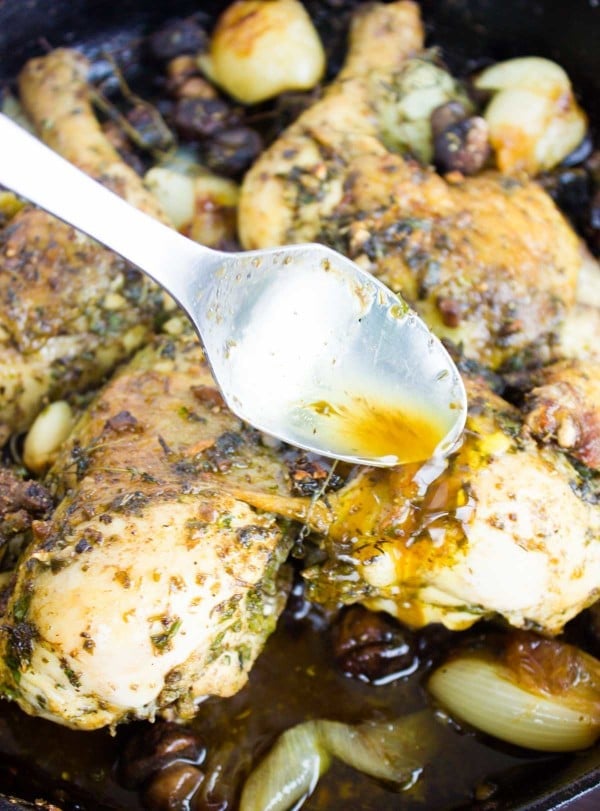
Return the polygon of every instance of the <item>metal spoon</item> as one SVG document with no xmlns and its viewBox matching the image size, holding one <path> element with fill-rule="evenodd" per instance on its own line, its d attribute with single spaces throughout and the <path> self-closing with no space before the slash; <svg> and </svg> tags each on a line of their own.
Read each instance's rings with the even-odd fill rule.
<svg viewBox="0 0 600 811">
<path fill-rule="evenodd" d="M 198 331 L 214 376 L 231 411 L 253 426 L 293 445 L 346 461 L 385 466 L 426 459 L 451 450 L 463 429 L 466 411 L 466 394 L 458 372 L 442 344 L 401 300 L 375 278 L 338 253 L 320 245 L 298 245 L 243 253 L 225 253 L 201 246 L 141 212 L 81 172 L 5 116 L 0 114 L 0 183 L 112 249 L 147 273 L 177 300 Z"/>
</svg>

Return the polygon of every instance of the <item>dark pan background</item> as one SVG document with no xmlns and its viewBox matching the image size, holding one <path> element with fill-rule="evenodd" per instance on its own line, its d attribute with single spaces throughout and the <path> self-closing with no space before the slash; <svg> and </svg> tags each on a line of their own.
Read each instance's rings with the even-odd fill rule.
<svg viewBox="0 0 600 811">
<path fill-rule="evenodd" d="M 450 67 L 481 64 L 512 56 L 533 54 L 553 58 L 567 70 L 597 133 L 600 129 L 600 0 L 421 0 L 431 40 L 442 47 Z M 199 0 L 45 0 L 0 0 L 0 80 L 11 79 L 28 57 L 61 45 L 84 45 L 87 52 L 93 54 L 106 44 L 119 49 L 138 35 L 155 28 L 165 19 L 202 10 L 213 17 L 228 1 L 204 2 Z M 511 798 L 478 806 L 483 811 L 545 811 L 556 808 L 591 809 L 600 808 L 600 779 L 600 749 L 598 745 L 594 750 L 575 757 L 566 768 L 557 773 L 535 774 L 527 787 L 520 782 Z M 309 9 L 322 17 L 336 14 L 336 0 L 321 2 L 305 0 Z M 15 807 L 0 799 L 0 810 Z"/>
</svg>

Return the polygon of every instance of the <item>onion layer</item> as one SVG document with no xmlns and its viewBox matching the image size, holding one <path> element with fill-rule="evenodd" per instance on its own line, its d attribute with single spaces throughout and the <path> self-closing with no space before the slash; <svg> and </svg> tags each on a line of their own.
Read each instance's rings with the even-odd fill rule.
<svg viewBox="0 0 600 811">
<path fill-rule="evenodd" d="M 479 730 L 513 744 L 538 750 L 558 752 L 578 750 L 593 745 L 600 733 L 600 695 L 597 689 L 587 687 L 585 700 L 578 685 L 556 694 L 535 690 L 530 682 L 526 684 L 516 682 L 514 671 L 504 664 L 476 655 L 467 655 L 449 662 L 438 669 L 429 680 L 428 688 L 437 701 L 454 716 Z"/>
<path fill-rule="evenodd" d="M 415 783 L 435 748 L 435 738 L 431 715 L 424 711 L 389 722 L 368 722 L 355 726 L 333 721 L 319 720 L 308 721 L 289 729 L 280 736 L 275 745 L 247 780 L 242 793 L 240 811 L 287 811 L 292 808 L 298 808 L 314 789 L 321 774 L 325 773 L 333 756 L 373 777 L 393 783 L 400 789 L 407 789 Z"/>
</svg>

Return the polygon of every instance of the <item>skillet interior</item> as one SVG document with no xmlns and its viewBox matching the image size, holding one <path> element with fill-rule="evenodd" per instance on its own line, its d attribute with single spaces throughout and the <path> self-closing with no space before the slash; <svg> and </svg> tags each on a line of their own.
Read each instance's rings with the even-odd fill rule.
<svg viewBox="0 0 600 811">
<path fill-rule="evenodd" d="M 465 60 L 494 60 L 520 54 L 534 53 L 554 58 L 567 69 L 597 132 L 600 122 L 600 51 L 597 47 L 600 11 L 595 0 L 547 0 L 540 2 L 520 0 L 421 0 L 432 41 L 441 46 L 451 66 L 465 65 Z M 225 2 L 192 2 L 188 0 L 148 3 L 143 0 L 122 0 L 118 3 L 89 0 L 0 0 L 0 80 L 10 78 L 29 56 L 60 45 L 82 45 L 92 54 L 108 42 L 118 46 L 159 25 L 166 18 L 203 9 L 212 17 Z M 522 771 L 518 780 L 491 803 L 467 806 L 493 811 L 542 811 L 584 794 L 600 781 L 600 748 L 570 760 L 563 769 L 534 769 L 525 782 Z M 336 1 L 316 2 L 305 3 L 327 25 L 328 16 L 336 16 Z"/>
</svg>

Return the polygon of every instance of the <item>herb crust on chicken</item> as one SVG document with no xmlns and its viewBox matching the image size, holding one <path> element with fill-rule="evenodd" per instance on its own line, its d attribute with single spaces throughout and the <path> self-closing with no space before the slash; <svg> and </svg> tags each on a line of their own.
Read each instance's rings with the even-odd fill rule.
<svg viewBox="0 0 600 811">
<path fill-rule="evenodd" d="M 51 492 L 61 501 L 48 521 L 33 521 L 33 539 L 19 563 L 16 583 L 6 609 L 0 637 L 3 691 L 27 711 L 76 728 L 91 729 L 133 718 L 152 718 L 158 713 L 181 718 L 191 715 L 199 701 L 209 695 L 229 696 L 239 690 L 284 605 L 287 578 L 279 571 L 290 545 L 274 515 L 258 511 L 235 495 L 241 481 L 244 487 L 287 492 L 287 468 L 261 442 L 259 436 L 227 411 L 210 375 L 197 340 L 191 336 L 177 341 L 165 337 L 143 350 L 110 381 L 79 422 L 47 478 Z"/>
<path fill-rule="evenodd" d="M 496 369 L 548 359 L 548 343 L 555 339 L 567 311 L 574 304 L 578 273 L 582 260 L 576 236 L 545 191 L 533 181 L 488 170 L 475 177 L 441 176 L 401 151 L 395 143 L 396 107 L 400 99 L 402 72 L 409 60 L 422 57 L 424 35 L 417 5 L 407 0 L 395 3 L 370 5 L 356 15 L 351 33 L 349 54 L 343 69 L 321 99 L 303 113 L 258 159 L 243 182 L 239 212 L 240 234 L 246 248 L 257 248 L 289 242 L 320 241 L 339 249 L 398 292 L 422 315 L 436 334 L 453 342 L 466 356 Z"/>
</svg>

